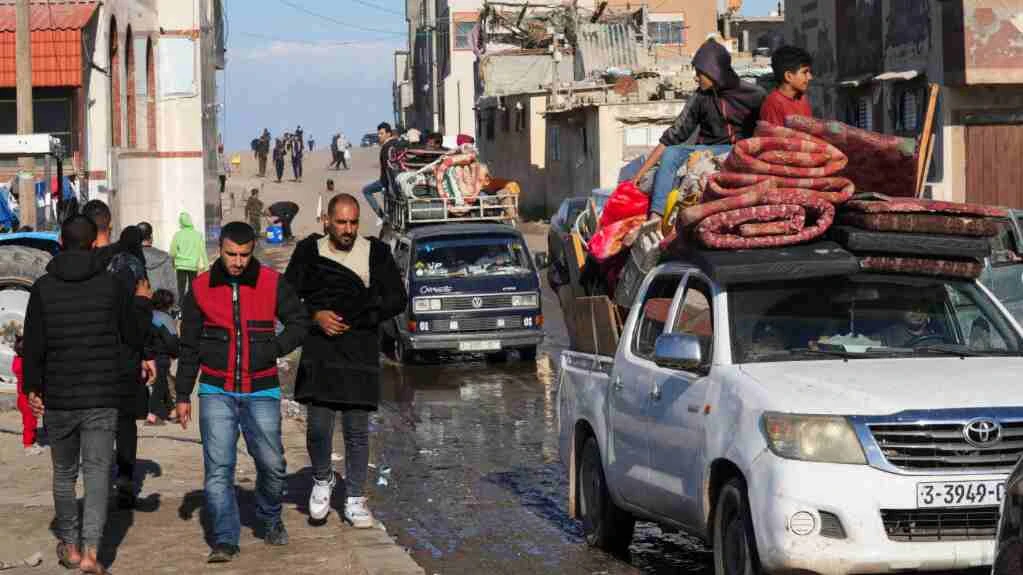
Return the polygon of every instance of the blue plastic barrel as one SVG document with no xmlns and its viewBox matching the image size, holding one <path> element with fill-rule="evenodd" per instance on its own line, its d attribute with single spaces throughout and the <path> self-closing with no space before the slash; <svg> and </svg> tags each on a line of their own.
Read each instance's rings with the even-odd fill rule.
<svg viewBox="0 0 1023 575">
<path fill-rule="evenodd" d="M 280 225 L 271 225 L 266 228 L 266 239 L 268 244 L 281 244 L 284 242 L 283 227 Z"/>
</svg>

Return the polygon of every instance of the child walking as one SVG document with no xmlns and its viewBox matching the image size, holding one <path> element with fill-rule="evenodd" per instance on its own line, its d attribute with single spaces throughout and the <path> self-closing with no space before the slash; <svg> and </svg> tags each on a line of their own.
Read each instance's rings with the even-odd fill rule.
<svg viewBox="0 0 1023 575">
<path fill-rule="evenodd" d="M 169 375 L 172 359 L 177 357 L 179 344 L 178 335 L 175 321 L 169 313 L 175 302 L 174 295 L 168 290 L 160 289 L 154 292 L 152 300 L 154 309 L 152 320 L 155 332 L 151 344 L 157 370 L 155 381 L 150 389 L 149 408 L 145 425 L 163 425 L 165 420 L 169 419 L 173 404 L 170 396 Z"/>
<path fill-rule="evenodd" d="M 21 335 L 17 335 L 15 341 L 15 357 L 13 361 L 12 368 L 17 380 L 17 405 L 22 417 L 23 429 L 23 442 L 25 455 L 38 455 L 46 451 L 37 442 L 37 431 L 38 421 L 29 404 L 28 398 L 23 389 L 23 339 Z"/>
</svg>

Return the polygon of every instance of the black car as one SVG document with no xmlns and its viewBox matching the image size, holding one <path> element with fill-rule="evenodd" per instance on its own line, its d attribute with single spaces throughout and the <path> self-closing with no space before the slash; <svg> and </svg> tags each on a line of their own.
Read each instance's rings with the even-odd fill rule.
<svg viewBox="0 0 1023 575">
<path fill-rule="evenodd" d="M 375 133 L 366 133 L 362 138 L 361 143 L 361 147 L 371 147 L 379 144 L 379 136 Z"/>
<path fill-rule="evenodd" d="M 571 283 L 571 276 L 568 259 L 569 255 L 574 255 L 575 250 L 572 241 L 571 234 L 573 226 L 580 213 L 586 209 L 589 198 L 584 196 L 565 199 L 551 219 L 548 234 L 548 252 L 549 256 L 548 281 L 551 289 L 557 293 L 560 287 Z"/>
</svg>

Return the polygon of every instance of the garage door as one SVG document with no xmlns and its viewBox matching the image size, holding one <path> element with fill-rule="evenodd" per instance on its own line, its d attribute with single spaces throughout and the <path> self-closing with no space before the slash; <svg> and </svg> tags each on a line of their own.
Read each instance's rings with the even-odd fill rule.
<svg viewBox="0 0 1023 575">
<path fill-rule="evenodd" d="M 966 127 L 966 197 L 969 202 L 1023 209 L 1023 125 L 980 125 Z"/>
</svg>

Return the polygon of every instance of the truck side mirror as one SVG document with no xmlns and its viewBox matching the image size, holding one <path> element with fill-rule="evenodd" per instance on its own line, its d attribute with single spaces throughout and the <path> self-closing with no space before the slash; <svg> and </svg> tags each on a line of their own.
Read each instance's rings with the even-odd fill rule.
<svg viewBox="0 0 1023 575">
<path fill-rule="evenodd" d="M 671 369 L 680 369 L 690 371 L 699 369 L 703 363 L 703 356 L 700 338 L 689 334 L 663 334 L 656 338 L 653 361 L 659 366 Z"/>
<path fill-rule="evenodd" d="M 534 259 L 537 269 L 546 269 L 549 265 L 549 261 L 547 253 L 543 252 L 538 252 L 534 254 Z"/>
</svg>

